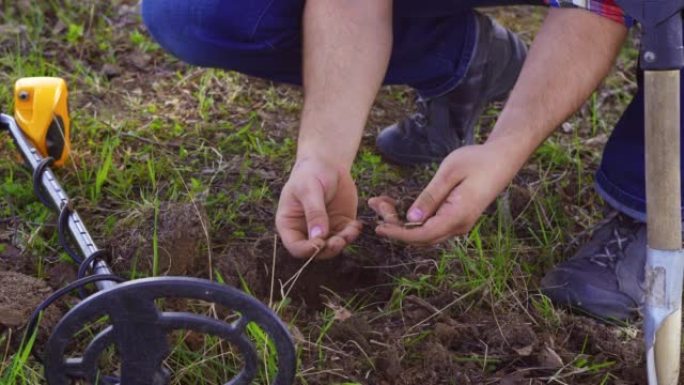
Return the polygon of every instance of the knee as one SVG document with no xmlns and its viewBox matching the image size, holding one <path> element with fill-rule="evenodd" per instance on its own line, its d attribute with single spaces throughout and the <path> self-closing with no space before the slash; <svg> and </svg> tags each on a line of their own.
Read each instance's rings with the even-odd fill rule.
<svg viewBox="0 0 684 385">
<path fill-rule="evenodd" d="M 191 64 L 202 65 L 199 55 L 202 51 L 196 48 L 198 41 L 193 41 L 193 35 L 187 32 L 193 28 L 194 18 L 190 12 L 192 0 L 180 0 L 176 1 L 160 0 L 144 0 L 141 7 L 142 19 L 150 34 L 163 49 L 182 60 Z"/>
<path fill-rule="evenodd" d="M 270 0 L 252 0 L 248 2 L 215 0 L 142 0 L 142 14 L 143 20 L 153 38 L 166 50 L 180 59 L 193 65 L 217 67 L 241 71 L 245 60 L 251 57 L 266 57 L 275 49 L 289 49 L 298 44 L 303 0 L 291 0 L 280 2 L 274 2 Z"/>
</svg>

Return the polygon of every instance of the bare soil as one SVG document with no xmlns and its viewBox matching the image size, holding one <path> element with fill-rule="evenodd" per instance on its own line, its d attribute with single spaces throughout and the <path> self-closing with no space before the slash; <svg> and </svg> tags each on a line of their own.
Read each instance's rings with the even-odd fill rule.
<svg viewBox="0 0 684 385">
<path fill-rule="evenodd" d="M 621 334 L 620 329 L 603 325 L 584 317 L 565 314 L 559 324 L 551 330 L 533 315 L 479 308 L 465 310 L 455 306 L 443 311 L 455 298 L 447 292 L 431 297 L 409 296 L 400 313 L 380 316 L 376 309 L 356 312 L 332 325 L 327 335 L 326 348 L 340 353 L 328 356 L 324 366 L 334 373 L 336 368 L 350 378 L 366 378 L 368 384 L 476 384 L 501 383 L 518 384 L 539 383 L 577 358 L 577 351 L 584 350 L 584 354 L 623 362 L 642 363 L 640 340 Z M 367 229 L 352 254 L 348 252 L 333 260 L 320 262 L 292 259 L 282 247 L 273 244 L 274 234 L 266 234 L 251 245 L 239 244 L 225 248 L 223 254 L 214 255 L 216 269 L 227 283 L 239 287 L 245 287 L 262 300 L 281 300 L 285 294 L 294 299 L 301 311 L 298 325 L 311 332 L 321 327 L 318 312 L 326 307 L 339 306 L 339 299 L 362 295 L 365 301 L 384 308 L 392 295 L 392 283 L 395 276 L 416 277 L 422 270 L 412 269 L 408 261 L 428 261 L 435 251 L 400 247 L 387 243 L 378 243 Z M 161 269 L 170 275 L 188 275 L 201 276 L 206 273 L 203 255 L 206 251 L 201 209 L 192 204 L 178 205 L 165 203 L 160 206 L 157 221 L 157 234 Z M 129 274 L 131 265 L 144 274 L 151 271 L 151 241 L 154 230 L 154 209 L 120 221 L 111 243 L 113 265 L 120 274 Z M 641 370 L 625 364 L 621 377 L 625 384 L 638 384 L 644 380 Z M 327 384 L 339 378 L 335 375 L 322 374 L 306 379 L 313 384 Z M 521 186 L 511 190 L 512 206 L 519 206 L 526 197 Z M 406 344 L 406 335 L 425 334 L 418 342 Z"/>
<path fill-rule="evenodd" d="M 367 230 L 362 236 L 356 249 L 330 261 L 314 262 L 293 259 L 280 247 L 273 245 L 274 234 L 266 234 L 251 245 L 242 244 L 226 248 L 223 254 L 214 255 L 216 269 L 228 283 L 240 287 L 247 286 L 259 299 L 279 301 L 287 293 L 299 307 L 294 334 L 298 336 L 314 334 L 322 328 L 320 311 L 327 308 L 344 310 L 327 332 L 324 349 L 333 352 L 326 355 L 325 362 L 317 362 L 316 349 L 304 350 L 302 366 L 325 367 L 326 371 L 306 377 L 309 384 L 331 384 L 343 377 L 369 384 L 544 384 L 558 372 L 577 363 L 578 358 L 589 357 L 597 362 L 614 362 L 611 368 L 617 379 L 616 384 L 644 384 L 643 349 L 637 334 L 629 335 L 625 329 L 603 324 L 582 316 L 563 313 L 555 326 L 547 324 L 533 311 L 527 313 L 514 309 L 496 309 L 485 302 L 476 302 L 468 308 L 453 304 L 455 294 L 444 292 L 426 297 L 408 295 L 400 312 L 386 313 L 395 277 L 415 278 L 423 271 L 406 262 L 429 261 L 435 251 L 378 243 Z M 157 218 L 157 234 L 161 269 L 169 275 L 206 276 L 206 246 L 203 208 L 190 204 L 165 204 L 160 206 Z M 151 241 L 154 230 L 154 208 L 121 221 L 111 242 L 113 267 L 122 275 L 131 272 L 125 267 L 135 263 L 139 272 L 145 273 L 151 270 Z M 53 291 L 45 281 L 16 272 L 0 272 L 0 324 L 7 328 L 21 328 L 32 310 Z M 577 369 L 572 375 L 574 384 L 597 383 L 603 374 Z M 68 281 L 73 268 L 61 262 L 51 268 L 50 282 L 60 277 Z M 356 296 L 370 305 L 366 309 L 347 311 L 341 301 Z M 41 326 L 46 331 L 59 319 L 61 311 L 58 305 L 47 313 Z M 0 258 L 7 261 L 21 259 L 21 252 L 17 248 L 5 246 Z M 512 191 L 513 199 L 526 194 Z M 308 346 L 312 342 L 299 339 L 299 343 Z"/>
<path fill-rule="evenodd" d="M 134 214 L 118 223 L 113 236 L 109 241 L 112 269 L 119 274 L 129 274 L 134 270 L 145 272 L 152 272 L 154 260 L 154 238 L 157 238 L 158 273 L 162 275 L 173 276 L 195 275 L 204 271 L 207 237 L 207 230 L 208 222 L 204 211 L 201 205 L 190 203 L 181 204 L 165 202 L 160 205 L 158 210 L 151 208 Z"/>
<path fill-rule="evenodd" d="M 40 279 L 16 272 L 6 271 L 0 271 L 0 334 L 9 329 L 20 330 L 25 326 L 30 316 L 39 304 L 44 300 L 52 293 L 52 289 L 47 285 L 45 281 Z M 41 320 L 40 327 L 41 331 L 48 331 L 55 325 L 61 316 L 61 312 L 56 307 L 52 307 L 44 313 Z"/>
</svg>

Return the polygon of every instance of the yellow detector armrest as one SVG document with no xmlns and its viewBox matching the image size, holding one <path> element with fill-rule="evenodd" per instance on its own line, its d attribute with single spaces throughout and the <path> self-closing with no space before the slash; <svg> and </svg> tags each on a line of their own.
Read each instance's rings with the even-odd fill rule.
<svg viewBox="0 0 684 385">
<path fill-rule="evenodd" d="M 44 157 L 52 157 L 55 161 L 54 166 L 59 167 L 63 166 L 69 155 L 71 146 L 70 139 L 70 122 L 67 99 L 68 93 L 66 83 L 63 79 L 51 77 L 32 77 L 19 79 L 15 84 L 14 97 L 15 106 L 14 115 L 18 126 Z"/>
</svg>

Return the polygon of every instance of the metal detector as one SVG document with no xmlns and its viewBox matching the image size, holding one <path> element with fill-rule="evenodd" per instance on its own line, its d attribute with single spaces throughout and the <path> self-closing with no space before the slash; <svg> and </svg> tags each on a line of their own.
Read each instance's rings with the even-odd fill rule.
<svg viewBox="0 0 684 385">
<path fill-rule="evenodd" d="M 104 259 L 104 251 L 97 247 L 51 168 L 63 165 L 68 158 L 71 145 L 66 83 L 60 78 L 22 78 L 15 85 L 15 116 L 0 114 L 0 129 L 4 128 L 12 137 L 27 164 L 33 172 L 33 184 L 35 193 L 42 203 L 58 212 L 58 234 L 60 244 L 78 266 L 77 280 L 54 293 L 37 308 L 28 323 L 26 335 L 34 334 L 41 312 L 64 295 L 78 291 L 83 299 L 69 310 L 53 330 L 38 358 L 44 365 L 44 375 L 49 385 L 68 385 L 75 381 L 96 385 L 167 385 L 173 376 L 163 365 L 171 351 L 168 341 L 170 333 L 179 329 L 213 336 L 232 344 L 242 357 L 243 367 L 226 385 L 251 384 L 258 374 L 259 362 L 257 350 L 247 334 L 248 324 L 255 323 L 269 336 L 277 359 L 277 373 L 272 385 L 290 385 L 294 380 L 296 365 L 294 344 L 286 326 L 266 305 L 237 289 L 207 280 L 185 277 L 158 277 L 127 281 L 113 274 Z M 239 319 L 229 323 L 212 317 L 190 312 L 166 312 L 157 307 L 158 300 L 170 298 L 199 300 L 223 306 L 239 314 Z M 105 315 L 111 324 L 95 335 L 79 357 L 68 357 L 69 349 L 77 334 L 96 321 L 101 321 Z M 121 363 L 118 373 L 102 373 L 98 364 L 103 353 L 113 345 Z M 83 288 L 93 283 L 98 292 L 88 296 Z M 71 248 L 73 242 L 78 250 Z"/>
</svg>

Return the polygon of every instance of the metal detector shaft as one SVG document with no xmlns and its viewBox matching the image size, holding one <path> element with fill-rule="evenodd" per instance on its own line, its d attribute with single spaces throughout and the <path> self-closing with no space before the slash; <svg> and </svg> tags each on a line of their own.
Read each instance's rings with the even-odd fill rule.
<svg viewBox="0 0 684 385">
<path fill-rule="evenodd" d="M 12 117 L 4 114 L 0 114 L 0 124 L 4 124 L 8 128 L 10 133 L 24 158 L 30 166 L 32 170 L 36 170 L 38 166 L 44 159 L 35 147 L 24 135 Z M 74 240 L 85 258 L 99 250 L 96 245 L 79 216 L 75 211 L 68 217 L 68 229 Z M 55 207 L 59 209 L 68 203 L 69 199 L 50 168 L 47 168 L 42 176 L 41 184 L 47 196 Z M 93 271 L 95 275 L 111 275 L 112 273 L 106 263 L 102 261 L 96 261 Z M 105 290 L 114 287 L 117 283 L 110 281 L 100 281 L 95 283 L 99 290 Z"/>
</svg>

